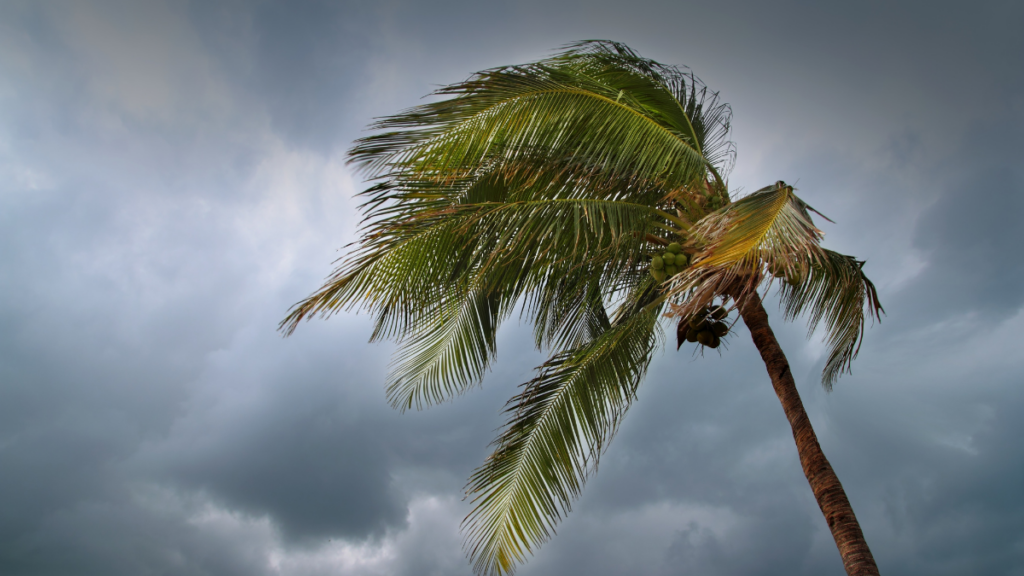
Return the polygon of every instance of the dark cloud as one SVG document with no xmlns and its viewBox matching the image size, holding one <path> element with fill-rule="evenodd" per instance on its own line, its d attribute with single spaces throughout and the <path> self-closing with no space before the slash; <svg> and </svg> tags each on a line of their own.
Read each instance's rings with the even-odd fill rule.
<svg viewBox="0 0 1024 576">
<path fill-rule="evenodd" d="M 936 318 L 921 309 L 926 307 L 940 317 L 980 311 L 986 315 L 988 321 L 996 320 L 1020 308 L 1024 300 L 1020 286 L 1024 284 L 1024 264 L 1017 255 L 1017 247 L 1024 243 L 1024 227 L 1019 225 L 1018 218 L 1024 211 L 1024 170 L 1015 159 L 1019 151 L 1024 150 L 1024 133 L 1009 126 L 973 130 L 965 149 L 974 149 L 980 158 L 970 163 L 970 168 L 963 170 L 947 169 L 933 204 L 924 209 L 915 227 L 914 246 L 927 256 L 929 266 L 907 290 L 907 300 L 904 304 L 914 316 Z"/>
<path fill-rule="evenodd" d="M 377 10 L 372 3 L 315 1 L 296 3 L 263 2 L 252 5 L 237 3 L 195 3 L 190 6 L 190 19 L 215 58 L 220 62 L 227 76 L 258 98 L 269 116 L 272 127 L 292 145 L 329 154 L 333 148 L 349 146 L 346 135 L 361 125 L 347 110 L 346 104 L 367 80 L 367 71 L 364 64 L 368 59 L 378 18 Z M 235 33 L 225 38 L 226 31 Z"/>
<path fill-rule="evenodd" d="M 734 107 L 739 158 L 731 183 L 748 191 L 783 178 L 838 224 L 823 223 L 830 247 L 866 258 L 890 315 L 870 330 L 860 358 L 831 395 L 819 389 L 822 345 L 769 309 L 824 447 L 849 493 L 885 574 L 1019 574 L 1024 517 L 1019 343 L 1022 274 L 1018 257 L 1024 179 L 1017 160 L 1023 143 L 1020 7 L 1010 3 L 866 3 L 855 8 L 803 3 L 640 4 L 627 10 L 617 3 L 255 3 L 8 3 L 0 9 L 0 381 L 0 571 L 6 574 L 468 574 L 457 526 L 469 508 L 460 491 L 502 422 L 501 406 L 543 358 L 529 348 L 528 327 L 507 326 L 500 334 L 500 360 L 482 389 L 424 412 L 400 414 L 387 407 L 381 388 L 391 346 L 366 344 L 368 319 L 346 314 L 306 325 L 286 341 L 273 331 L 287 307 L 314 288 L 355 231 L 357 180 L 346 170 L 341 152 L 371 118 L 417 103 L 431 89 L 487 67 L 539 58 L 569 41 L 591 37 L 621 39 L 660 61 L 689 65 Z M 696 359 L 686 350 L 659 355 L 636 403 L 573 512 L 521 574 L 840 574 L 837 553 L 801 473 L 789 429 L 753 347 L 740 329 L 723 353 Z"/>
</svg>

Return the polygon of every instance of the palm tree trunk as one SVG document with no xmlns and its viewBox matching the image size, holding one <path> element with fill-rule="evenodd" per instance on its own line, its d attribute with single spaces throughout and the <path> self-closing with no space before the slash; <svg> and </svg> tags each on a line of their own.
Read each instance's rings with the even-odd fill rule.
<svg viewBox="0 0 1024 576">
<path fill-rule="evenodd" d="M 757 293 L 753 292 L 739 305 L 740 313 L 765 364 L 774 388 L 792 428 L 803 470 L 837 545 L 846 571 L 849 576 L 877 576 L 879 572 L 842 485 L 822 451 L 800 398 L 787 360 L 768 322 L 767 314 Z"/>
</svg>

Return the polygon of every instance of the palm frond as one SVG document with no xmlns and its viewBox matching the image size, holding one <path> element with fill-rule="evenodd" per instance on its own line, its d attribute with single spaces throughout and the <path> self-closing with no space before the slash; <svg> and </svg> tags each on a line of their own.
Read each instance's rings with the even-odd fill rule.
<svg viewBox="0 0 1024 576">
<path fill-rule="evenodd" d="M 621 88 L 621 97 L 630 99 L 650 113 L 698 143 L 699 150 L 712 166 L 716 166 L 721 174 L 725 175 L 731 167 L 735 157 L 735 149 L 729 138 L 732 112 L 728 105 L 720 102 L 718 93 L 712 91 L 686 67 L 670 66 L 643 57 L 624 44 L 605 40 L 589 40 L 570 44 L 555 60 L 576 61 L 579 65 L 598 70 L 597 77 L 603 72 L 617 75 L 623 70 L 666 89 L 657 91 L 641 90 L 635 96 L 632 90 Z"/>
<path fill-rule="evenodd" d="M 672 299 L 670 316 L 688 317 L 720 295 L 730 295 L 738 301 L 759 287 L 772 284 L 777 276 L 783 279 L 781 293 L 786 320 L 793 320 L 805 311 L 809 312 L 808 325 L 810 334 L 824 321 L 829 352 L 822 378 L 822 385 L 829 391 L 842 372 L 849 372 L 851 363 L 856 356 L 863 336 L 865 313 L 877 319 L 882 310 L 873 283 L 863 274 L 862 261 L 821 248 L 822 233 L 814 225 L 809 212 L 814 210 L 794 194 L 792 187 L 779 182 L 737 201 L 697 223 L 692 242 L 698 249 L 692 268 L 678 276 L 669 293 Z"/>
<path fill-rule="evenodd" d="M 511 417 L 495 443 L 495 451 L 471 477 L 466 492 L 473 497 L 474 509 L 463 522 L 467 549 L 478 574 L 508 574 L 538 545 L 548 539 L 560 518 L 567 513 L 624 413 L 634 398 L 635 390 L 647 368 L 660 333 L 657 326 L 662 306 L 650 303 L 655 296 L 649 281 L 641 299 L 622 309 L 613 324 L 599 336 L 577 348 L 558 353 L 539 368 L 541 374 L 524 385 L 524 390 L 510 401 L 507 411 Z"/>
<path fill-rule="evenodd" d="M 856 358 L 864 335 L 865 313 L 878 321 L 883 310 L 878 300 L 877 290 L 863 272 L 863 261 L 828 250 L 823 250 L 823 258 L 806 264 L 810 271 L 798 284 L 783 283 L 780 292 L 786 320 L 793 320 L 807 310 L 809 336 L 823 320 L 827 333 L 826 340 L 829 347 L 829 353 L 823 373 L 822 384 L 829 391 L 842 372 L 850 372 L 852 360 Z"/>
<path fill-rule="evenodd" d="M 696 267 L 713 268 L 725 265 L 741 264 L 752 271 L 759 268 L 762 260 L 785 259 L 793 253 L 812 253 L 819 249 L 822 233 L 814 225 L 802 201 L 793 193 L 793 188 L 780 182 L 737 201 L 704 219 L 697 227 L 695 237 L 697 242 L 705 241 L 706 247 L 695 260 Z"/>
<path fill-rule="evenodd" d="M 592 340 L 609 328 L 609 320 L 605 302 L 606 298 L 600 280 L 601 275 L 582 268 L 579 273 L 563 276 L 544 283 L 540 289 L 535 291 L 524 307 L 524 313 L 532 315 L 535 329 L 536 348 L 572 349 Z"/>
<path fill-rule="evenodd" d="M 801 261 L 818 261 L 823 253 L 819 243 L 823 235 L 814 225 L 804 204 L 784 182 L 778 182 L 730 204 L 707 216 L 696 224 L 688 246 L 695 251 L 692 266 L 674 279 L 669 293 L 674 301 L 672 315 L 689 316 L 721 294 L 733 294 L 738 300 L 757 288 L 763 279 L 762 266 L 789 269 L 799 266 Z"/>
<path fill-rule="evenodd" d="M 351 151 L 351 160 L 374 175 L 401 173 L 467 175 L 494 157 L 510 163 L 531 155 L 534 163 L 542 157 L 564 166 L 566 159 L 608 174 L 661 182 L 667 190 L 701 179 L 715 160 L 731 158 L 727 139 L 730 111 L 694 77 L 667 67 L 650 74 L 656 64 L 634 56 L 611 62 L 602 51 L 570 50 L 560 56 L 532 64 L 499 68 L 480 72 L 464 82 L 438 90 L 437 95 L 453 97 L 417 107 L 379 121 L 373 128 L 387 131 L 361 139 Z M 592 43 L 593 47 L 612 44 Z M 717 152 L 708 151 L 709 143 Z"/>
<path fill-rule="evenodd" d="M 396 407 L 422 406 L 447 399 L 481 380 L 493 355 L 494 332 L 517 300 L 528 292 L 537 296 L 527 308 L 560 346 L 582 341 L 608 321 L 598 293 L 575 294 L 572 281 L 599 282 L 602 287 L 630 286 L 645 276 L 641 260 L 657 210 L 627 202 L 563 198 L 525 202 L 464 204 L 394 224 L 388 231 L 390 242 L 364 244 L 372 251 L 357 255 L 339 269 L 325 286 L 298 306 L 286 320 L 291 330 L 304 316 L 328 314 L 355 304 L 376 312 L 374 338 L 399 338 L 401 347 L 388 380 L 388 397 Z"/>
<path fill-rule="evenodd" d="M 464 392 L 468 386 L 480 381 L 495 354 L 495 340 L 498 327 L 509 311 L 509 298 L 503 298 L 500 291 L 474 290 L 468 296 L 448 297 L 440 313 L 430 322 L 421 322 L 402 342 L 391 367 L 386 389 L 388 399 L 393 407 L 405 410 L 414 406 L 418 409 Z"/>
</svg>

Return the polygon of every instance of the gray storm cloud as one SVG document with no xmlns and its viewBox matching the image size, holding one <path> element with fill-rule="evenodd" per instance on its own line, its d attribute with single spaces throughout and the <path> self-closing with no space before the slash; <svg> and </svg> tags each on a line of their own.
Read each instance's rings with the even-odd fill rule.
<svg viewBox="0 0 1024 576">
<path fill-rule="evenodd" d="M 458 533 L 464 480 L 486 456 L 505 402 L 544 357 L 532 349 L 526 327 L 510 323 L 500 334 L 499 361 L 480 389 L 429 411 L 400 414 L 387 407 L 382 389 L 392 344 L 368 344 L 368 318 L 346 312 L 281 339 L 274 328 L 289 306 L 316 287 L 357 231 L 360 178 L 345 165 L 344 150 L 372 119 L 415 104 L 432 89 L 487 67 L 536 59 L 572 40 L 599 37 L 623 41 L 661 62 L 688 65 L 734 107 L 738 160 L 730 184 L 747 192 L 783 178 L 837 224 L 823 224 L 828 246 L 864 257 L 889 314 L 871 329 L 853 372 L 829 395 L 817 388 L 823 347 L 798 324 L 775 323 L 823 445 L 849 493 L 884 574 L 1016 574 L 1024 567 L 1021 332 L 1024 189 L 1024 81 L 1020 68 L 1022 8 L 1006 3 L 864 3 L 853 5 L 735 2 L 683 6 L 677 3 L 476 3 L 226 2 L 6 2 L 0 10 L 0 574 L 469 574 Z M 841 574 L 842 568 L 801 472 L 788 428 L 755 351 L 740 330 L 722 354 L 659 353 L 637 402 L 573 512 L 521 574 Z"/>
</svg>

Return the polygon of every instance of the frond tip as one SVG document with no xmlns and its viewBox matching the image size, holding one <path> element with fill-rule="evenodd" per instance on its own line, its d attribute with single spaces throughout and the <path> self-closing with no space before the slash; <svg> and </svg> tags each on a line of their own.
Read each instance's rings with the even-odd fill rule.
<svg viewBox="0 0 1024 576">
<path fill-rule="evenodd" d="M 865 314 L 878 322 L 884 310 L 879 302 L 876 288 L 863 272 L 864 262 L 849 256 L 823 249 L 821 258 L 807 262 L 807 273 L 797 282 L 784 282 L 780 290 L 786 320 L 793 320 L 804 312 L 808 313 L 809 336 L 824 320 L 829 351 L 822 377 L 822 384 L 827 390 L 831 389 L 841 373 L 850 373 L 852 361 L 857 357 L 864 336 Z"/>
<path fill-rule="evenodd" d="M 463 522 L 466 547 L 477 574 L 492 576 L 511 573 L 538 545 L 550 539 L 555 525 L 569 510 L 629 406 L 647 368 L 658 339 L 657 323 L 661 313 L 661 304 L 648 304 L 625 316 L 595 339 L 578 347 L 555 355 L 539 368 L 539 375 L 524 385 L 522 392 L 510 400 L 506 410 L 510 419 L 495 442 L 494 453 L 472 475 L 466 489 L 476 506 Z M 654 291 L 646 291 L 647 299 L 654 298 Z"/>
</svg>

